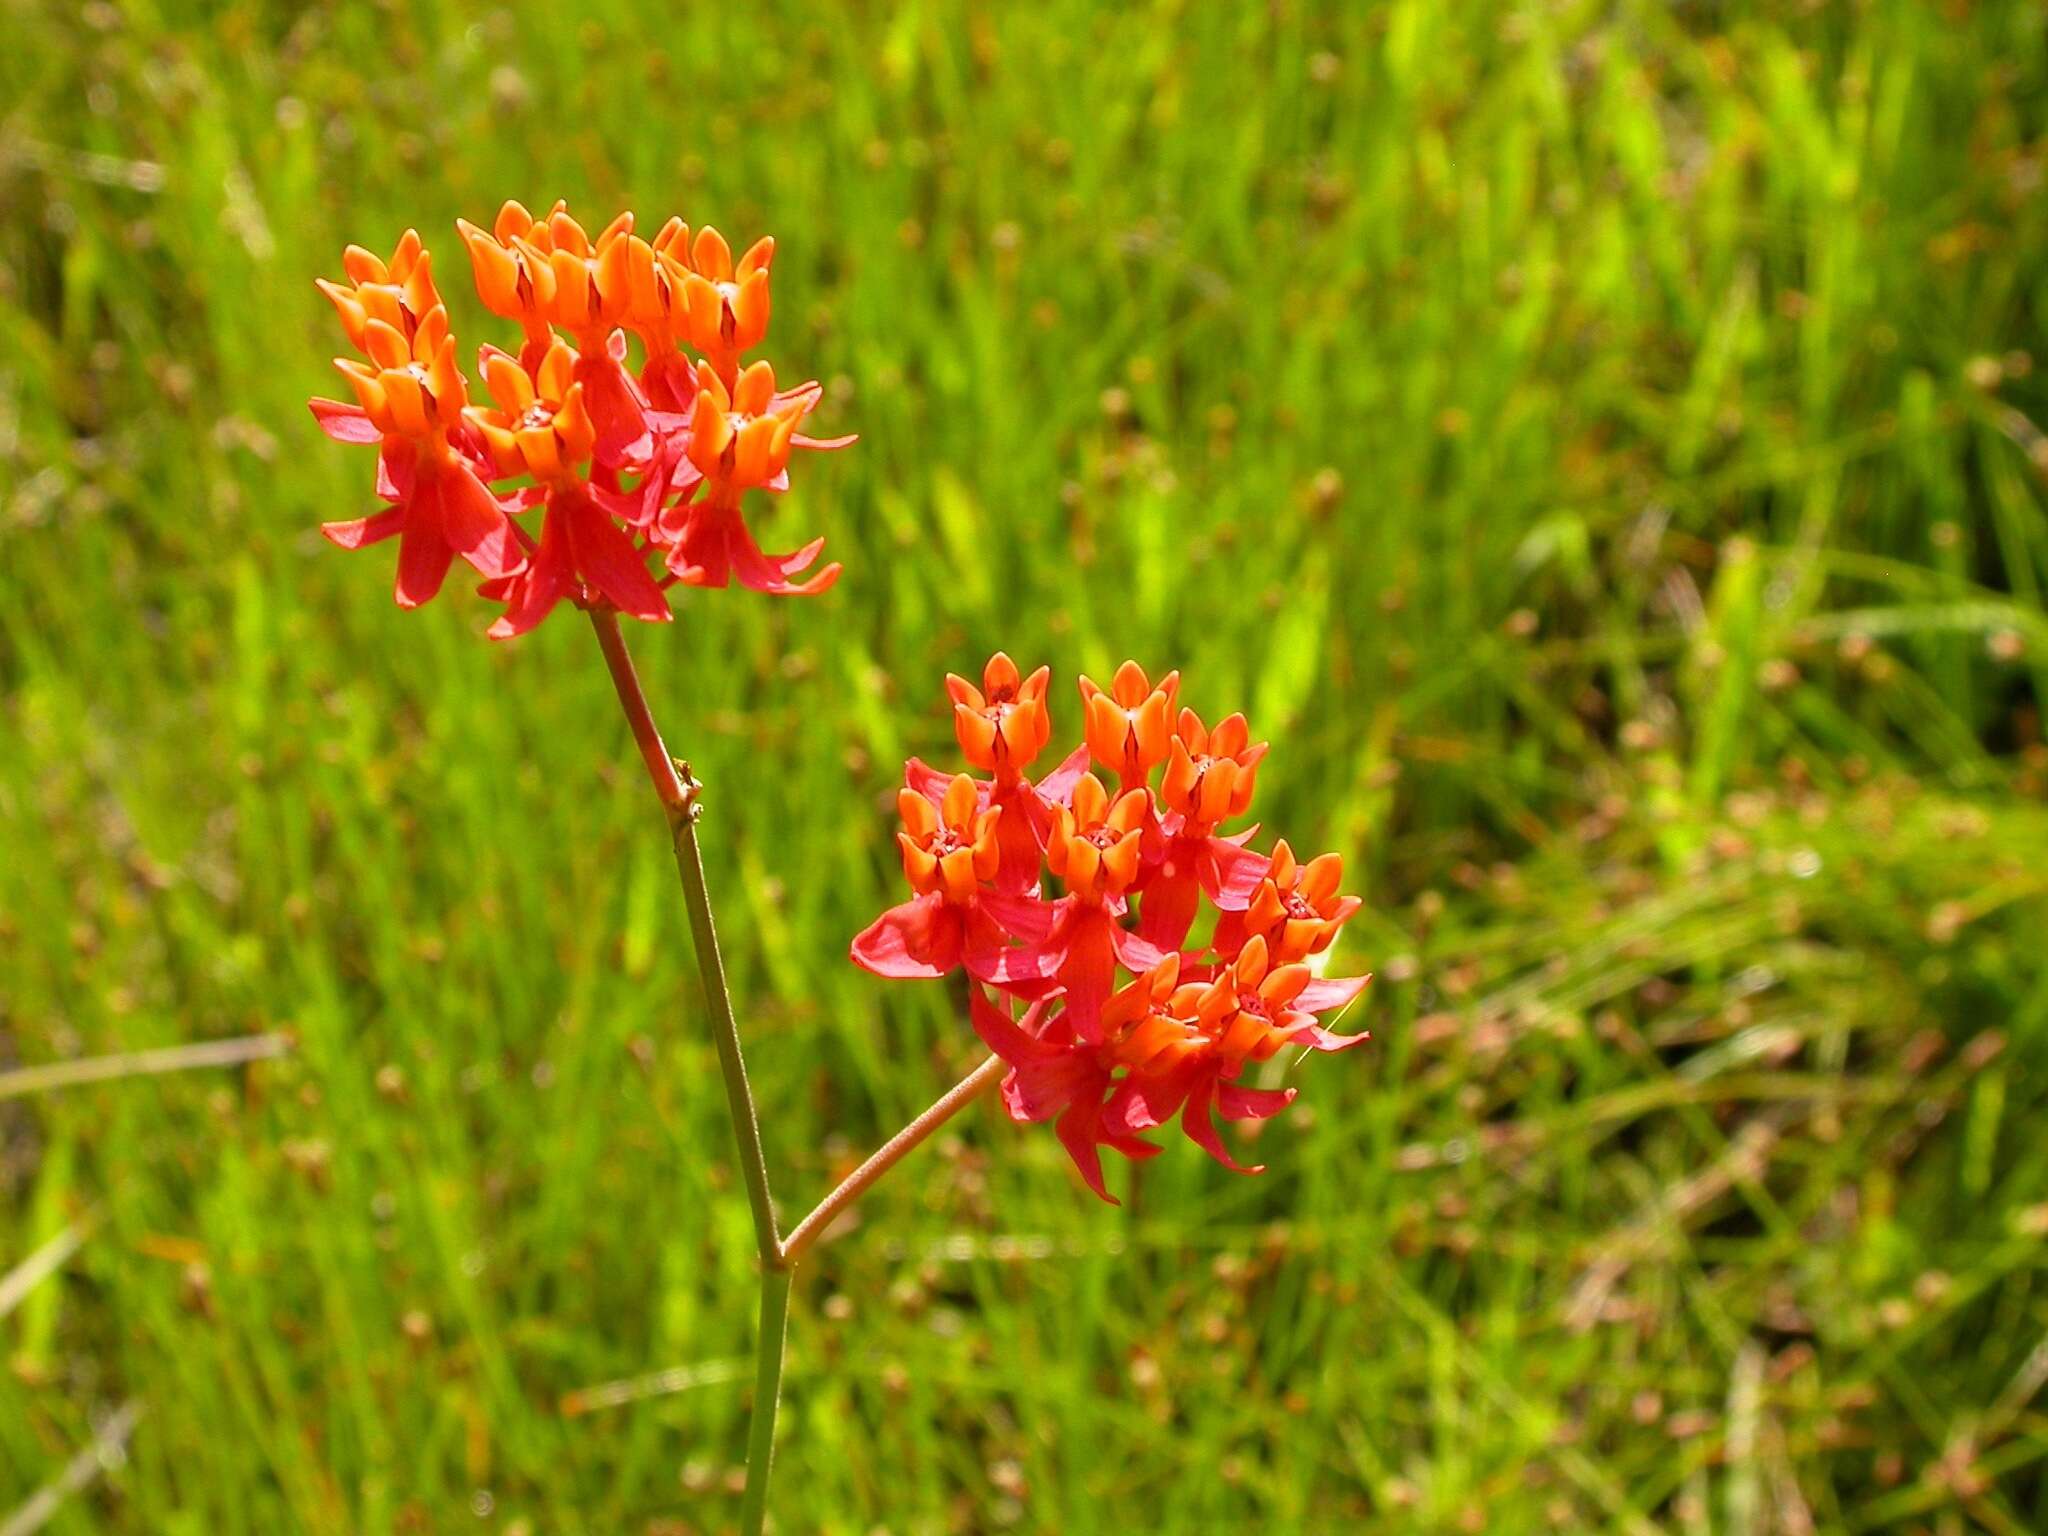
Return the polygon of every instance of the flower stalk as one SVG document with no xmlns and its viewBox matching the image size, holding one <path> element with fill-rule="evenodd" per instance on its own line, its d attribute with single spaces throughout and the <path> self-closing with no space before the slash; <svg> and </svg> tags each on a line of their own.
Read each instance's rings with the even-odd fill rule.
<svg viewBox="0 0 2048 1536">
<path fill-rule="evenodd" d="M 763 1531 L 785 1352 L 788 1306 L 795 1265 L 829 1225 L 881 1177 L 1007 1072 L 1007 1064 L 993 1055 L 895 1135 L 831 1191 L 783 1240 L 779 1233 L 758 1120 L 717 938 L 696 828 L 702 810 L 701 787 L 685 765 L 671 756 L 653 716 L 613 609 L 599 605 L 589 614 L 625 719 L 667 817 L 750 1205 L 761 1267 L 756 1379 L 740 1530 L 746 1536 Z"/>
</svg>

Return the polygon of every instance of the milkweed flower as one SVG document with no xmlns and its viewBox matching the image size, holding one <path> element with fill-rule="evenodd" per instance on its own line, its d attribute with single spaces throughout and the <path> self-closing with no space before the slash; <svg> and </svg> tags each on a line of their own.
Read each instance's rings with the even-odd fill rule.
<svg viewBox="0 0 2048 1536">
<path fill-rule="evenodd" d="M 690 267 L 680 275 L 682 339 L 703 355 L 721 377 L 729 380 L 736 374 L 738 357 L 762 343 L 771 313 L 769 271 L 775 249 L 773 237 L 762 237 L 735 263 L 728 243 L 714 228 L 701 228 L 690 248 Z"/>
<path fill-rule="evenodd" d="M 1268 866 L 1245 909 L 1225 912 L 1219 919 L 1213 945 L 1220 954 L 1234 956 L 1250 937 L 1264 938 L 1273 957 L 1283 963 L 1304 960 L 1327 949 L 1345 922 L 1361 908 L 1360 898 L 1340 894 L 1342 858 L 1330 852 L 1300 864 L 1285 839 L 1277 841 Z"/>
<path fill-rule="evenodd" d="M 730 389 L 708 362 L 698 365 L 698 387 L 687 443 L 687 454 L 704 479 L 736 492 L 759 487 L 778 491 L 786 487 L 786 470 L 797 439 L 796 427 L 817 402 L 820 393 L 810 387 L 778 396 L 772 366 L 758 361 L 742 373 Z"/>
<path fill-rule="evenodd" d="M 946 675 L 945 686 L 952 703 L 955 734 L 965 759 L 972 767 L 994 775 L 985 798 L 1008 813 L 998 829 L 1001 854 L 996 883 L 1005 891 L 1022 892 L 1036 887 L 1042 849 L 1050 833 L 1049 806 L 1023 776 L 1050 740 L 1051 721 L 1046 699 L 1051 669 L 1042 666 L 1025 678 L 1008 655 L 999 651 L 985 664 L 980 687 L 955 674 Z"/>
<path fill-rule="evenodd" d="M 556 338 L 531 371 L 503 351 L 486 347 L 481 365 L 496 409 L 470 408 L 467 416 L 487 443 L 501 474 L 530 476 L 538 483 L 544 508 L 541 535 L 527 567 L 486 592 L 507 602 L 507 612 L 491 628 L 493 638 L 510 638 L 534 628 L 565 596 L 587 603 L 600 596 L 622 612 L 656 623 L 672 617 L 664 593 L 647 569 L 646 557 L 620 522 L 635 515 L 634 505 L 586 479 L 587 462 L 594 452 L 598 435 L 586 405 L 583 383 L 574 380 L 575 358 L 567 344 Z"/>
<path fill-rule="evenodd" d="M 519 321 L 527 334 L 520 361 L 532 367 L 555 343 L 554 330 L 564 330 L 575 344 L 570 354 L 575 380 L 584 386 L 596 434 L 593 451 L 608 467 L 643 463 L 653 445 L 647 435 L 646 398 L 624 367 L 625 351 L 620 325 L 631 308 L 630 262 L 633 214 L 621 213 L 593 239 L 560 201 L 539 221 L 515 200 L 501 208 L 492 233 L 458 219 L 457 226 L 470 253 L 479 296 L 494 314 Z"/>
<path fill-rule="evenodd" d="M 1009 944 L 1013 930 L 1044 932 L 1050 924 L 1028 907 L 1007 901 L 991 885 L 1000 858 L 996 829 L 1005 812 L 984 803 L 975 780 L 962 773 L 948 782 L 937 800 L 908 785 L 897 796 L 902 829 L 897 836 L 904 872 L 915 893 L 913 899 L 883 913 L 852 942 L 853 960 L 876 975 L 895 978 L 944 976 L 964 966 L 974 977 L 1000 985 L 1036 984 L 1041 978 Z"/>
<path fill-rule="evenodd" d="M 798 430 L 824 395 L 815 382 L 780 391 L 766 362 L 742 370 L 739 359 L 766 339 L 773 240 L 763 237 L 736 260 L 718 232 L 670 219 L 651 242 L 636 234 L 632 213 L 621 213 L 593 237 L 560 201 L 538 218 L 516 201 L 503 204 L 490 230 L 457 221 L 479 294 L 490 313 L 518 323 L 524 338 L 516 355 L 486 346 L 480 363 L 492 403 L 471 404 L 424 245 L 409 229 L 387 260 L 353 245 L 343 255 L 346 282 L 319 281 L 363 361 L 340 361 L 356 402 L 313 400 L 315 420 L 331 438 L 379 446 L 378 492 L 393 506 L 373 516 L 325 525 L 329 539 L 351 548 L 400 537 L 399 603 L 413 607 L 437 594 L 456 555 L 479 571 L 482 596 L 506 607 L 488 633 L 501 639 L 529 631 L 564 599 L 656 621 L 668 618 L 667 585 L 742 586 L 780 595 L 815 595 L 837 579 L 837 563 L 817 568 L 822 538 L 786 555 L 763 554 L 746 524 L 746 496 L 786 490 L 792 450 L 844 448 L 854 438 L 817 439 Z M 629 334 L 643 345 L 638 373 L 630 365 Z M 538 508 L 537 533 L 519 520 Z"/>
<path fill-rule="evenodd" d="M 1144 781 L 1170 750 L 1179 679 L 1178 671 L 1167 674 L 1155 687 L 1137 662 L 1126 660 L 1113 675 L 1111 688 L 1105 691 L 1085 676 L 1078 681 L 1085 712 L 1086 743 L 1096 764 L 1117 775 L 1125 788 Z"/>
<path fill-rule="evenodd" d="M 486 483 L 489 469 L 479 442 L 465 420 L 468 390 L 455 358 L 455 343 L 416 232 L 406 231 L 389 264 L 356 246 L 344 255 L 351 285 L 320 284 L 343 320 L 344 331 L 366 358 L 334 360 L 356 398 L 354 403 L 315 398 L 310 405 L 321 430 L 338 441 L 379 447 L 378 493 L 392 505 L 378 514 L 323 524 L 322 534 L 342 548 L 358 549 L 395 537 L 401 542 L 394 597 L 401 606 L 414 607 L 435 597 L 457 555 L 488 579 L 503 579 L 521 568 L 525 559 L 507 508 Z"/>
<path fill-rule="evenodd" d="M 1192 709 L 1182 709 L 1168 743 L 1161 785 L 1163 850 L 1148 890 L 1142 931 L 1149 941 L 1170 948 L 1179 945 L 1192 923 L 1202 894 L 1224 913 L 1243 909 L 1267 869 L 1267 861 L 1243 847 L 1243 839 L 1216 835 L 1219 823 L 1245 815 L 1252 799 L 1258 765 L 1268 750 L 1266 742 L 1253 743 L 1243 714 L 1232 714 L 1209 731 Z"/>
<path fill-rule="evenodd" d="M 787 468 L 794 448 L 837 449 L 852 443 L 851 437 L 820 441 L 796 431 L 823 393 L 814 383 L 777 393 L 772 367 L 759 361 L 742 372 L 730 390 L 708 362 L 698 365 L 698 388 L 685 439 L 685 453 L 700 494 L 679 502 L 658 526 L 669 544 L 667 564 L 684 584 L 719 587 L 736 575 L 742 585 L 764 592 L 808 595 L 828 589 L 840 574 L 837 562 L 805 576 L 822 549 L 821 539 L 783 556 L 762 553 L 740 511 L 742 493 L 755 488 L 777 493 L 787 488 Z"/>
<path fill-rule="evenodd" d="M 1141 1159 L 1161 1150 L 1145 1134 L 1172 1122 L 1224 1166 L 1250 1173 L 1229 1153 L 1217 1122 L 1267 1119 L 1293 1100 L 1295 1088 L 1265 1082 L 1283 1049 L 1331 1053 L 1366 1040 L 1328 1027 L 1359 997 L 1369 978 L 1319 976 L 1320 961 L 1360 902 L 1339 892 L 1343 864 L 1332 854 L 1300 864 L 1284 839 L 1267 855 L 1249 848 L 1250 832 L 1222 835 L 1219 826 L 1248 812 L 1266 747 L 1237 714 L 1208 729 L 1190 709 L 1175 716 L 1179 673 L 1154 682 L 1133 662 L 1120 667 L 1110 690 L 1083 683 L 1084 742 L 1036 783 L 1026 773 L 1051 742 L 1047 668 L 1025 677 L 1007 655 L 996 653 L 977 685 L 950 673 L 945 682 L 962 757 L 986 778 L 945 774 L 913 758 L 906 763 L 899 842 L 913 899 L 885 913 L 853 942 L 854 961 L 885 977 L 928 977 L 968 972 L 971 1027 L 1008 1066 L 1003 1103 L 1019 1123 L 1050 1123 L 1089 1187 L 1107 1201 L 1101 1149 Z M 1090 761 L 1118 776 L 1114 793 L 1089 768 Z"/>
</svg>

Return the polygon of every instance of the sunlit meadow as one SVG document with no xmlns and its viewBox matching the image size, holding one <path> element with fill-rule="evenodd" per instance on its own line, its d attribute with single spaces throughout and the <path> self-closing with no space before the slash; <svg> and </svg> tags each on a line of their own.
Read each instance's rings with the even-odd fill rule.
<svg viewBox="0 0 2048 1536">
<path fill-rule="evenodd" d="M 1183 703 L 1272 740 L 1255 813 L 1304 854 L 1335 849 L 1364 905 L 1330 947 L 1331 974 L 1373 970 L 1361 1048 L 1306 1064 L 1298 1103 L 1229 1137 L 1251 1180 L 1178 1143 L 1093 1197 L 1059 1140 L 979 1103 L 873 1190 L 807 1257 L 793 1309 L 773 1512 L 780 1531 L 1323 1531 L 2028 1532 L 2048 1527 L 2048 1167 L 2035 1148 L 2048 1064 L 2048 610 L 2048 31 L 2032 5 L 1140 5 L 725 7 L 48 6 L 12 0 L 0 91 L 0 1532 L 716 1532 L 736 1525 L 751 1393 L 755 1246 L 666 840 L 580 615 L 496 646 L 466 577 L 418 613 L 391 604 L 392 553 L 336 553 L 317 526 L 376 511 L 363 458 L 322 439 L 303 399 L 335 392 L 337 253 L 421 229 L 463 338 L 497 340 L 454 231 L 512 197 L 775 233 L 775 356 L 857 448 L 809 458 L 754 531 L 778 552 L 825 534 L 838 584 L 804 600 L 694 588 L 632 639 L 656 714 L 705 787 L 704 852 L 768 1155 L 790 1220 L 985 1055 L 957 984 L 884 985 L 848 961 L 849 941 L 906 893 L 894 832 L 903 760 L 958 765 L 945 673 L 977 678 L 993 650 L 1052 667 L 1054 741 L 1082 738 L 1081 675 L 1180 667 Z"/>
</svg>

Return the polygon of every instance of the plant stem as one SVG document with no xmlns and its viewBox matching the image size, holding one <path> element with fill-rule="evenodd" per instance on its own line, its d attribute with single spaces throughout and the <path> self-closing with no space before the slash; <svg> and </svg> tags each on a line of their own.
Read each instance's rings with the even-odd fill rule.
<svg viewBox="0 0 2048 1536">
<path fill-rule="evenodd" d="M 781 1251 L 758 1122 L 718 944 L 696 831 L 700 785 L 671 757 L 654 722 L 613 610 L 592 609 L 591 617 L 625 716 L 668 818 L 695 949 L 749 1199 L 758 1248 L 764 1267 L 780 1266 Z"/>
<path fill-rule="evenodd" d="M 787 1266 L 764 1264 L 761 1270 L 756 1382 L 747 1456 L 747 1476 L 739 1528 L 743 1536 L 759 1536 L 765 1526 L 767 1496 L 774 1454 L 774 1438 L 785 1352 L 788 1306 L 793 1274 Z"/>
<path fill-rule="evenodd" d="M 884 1174 L 1005 1074 L 1008 1064 L 993 1055 L 896 1134 L 849 1175 L 794 1227 L 781 1246 L 782 1261 L 791 1267 L 839 1215 Z"/>
<path fill-rule="evenodd" d="M 654 721 L 613 609 L 599 606 L 589 613 L 621 707 L 668 821 L 750 1205 L 761 1266 L 757 1370 L 740 1529 L 742 1536 L 759 1536 L 763 1530 L 786 1341 L 786 1328 L 793 1267 L 829 1224 L 877 1180 L 1004 1074 L 1007 1065 L 993 1055 L 883 1145 L 834 1189 L 795 1227 L 786 1242 L 779 1236 L 758 1122 L 717 938 L 696 830 L 701 785 L 671 756 Z"/>
<path fill-rule="evenodd" d="M 717 939 L 696 831 L 700 785 L 671 756 L 660 736 L 613 611 L 599 607 L 590 614 L 619 701 L 668 821 L 746 1187 L 761 1264 L 760 1328 L 757 1343 L 757 1385 L 750 1423 L 747 1478 L 742 1507 L 741 1536 L 759 1536 L 763 1529 L 785 1347 L 790 1275 L 783 1260 L 758 1123 Z"/>
</svg>

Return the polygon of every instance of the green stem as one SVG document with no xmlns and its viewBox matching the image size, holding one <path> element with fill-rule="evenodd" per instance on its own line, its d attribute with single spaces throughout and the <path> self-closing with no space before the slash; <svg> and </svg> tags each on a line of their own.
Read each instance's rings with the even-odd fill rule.
<svg viewBox="0 0 2048 1536">
<path fill-rule="evenodd" d="M 910 1123 L 835 1188 L 783 1241 L 778 1232 L 758 1121 L 722 961 L 696 831 L 702 786 L 671 756 L 654 721 L 613 609 L 598 607 L 589 613 L 623 711 L 668 821 L 750 1206 L 761 1265 L 756 1387 L 749 1434 L 748 1469 L 740 1527 L 742 1536 L 759 1536 L 763 1530 L 785 1351 L 788 1308 L 793 1266 L 829 1225 L 880 1177 L 1003 1076 L 1006 1064 L 992 1056 Z"/>
<path fill-rule="evenodd" d="M 781 1265 L 780 1244 L 757 1117 L 722 964 L 695 827 L 697 809 L 694 781 L 687 781 L 693 797 L 686 813 L 672 818 L 676 862 L 683 887 L 698 961 L 750 1204 L 760 1258 L 765 1269 L 773 1270 Z"/>
<path fill-rule="evenodd" d="M 747 1476 L 740 1523 L 741 1536 L 759 1536 L 764 1527 L 786 1343 L 786 1326 L 793 1271 L 779 1265 L 764 1265 L 761 1271 L 756 1383 L 747 1457 Z"/>
<path fill-rule="evenodd" d="M 783 1358 L 790 1277 L 782 1253 L 756 1112 L 717 939 L 696 829 L 702 787 L 670 755 L 658 731 L 613 610 L 598 607 L 590 615 L 619 701 L 667 818 L 747 1192 L 762 1269 L 762 1292 L 757 1387 L 750 1433 L 748 1477 L 743 1506 L 742 1536 L 757 1536 L 763 1526 Z"/>
</svg>

